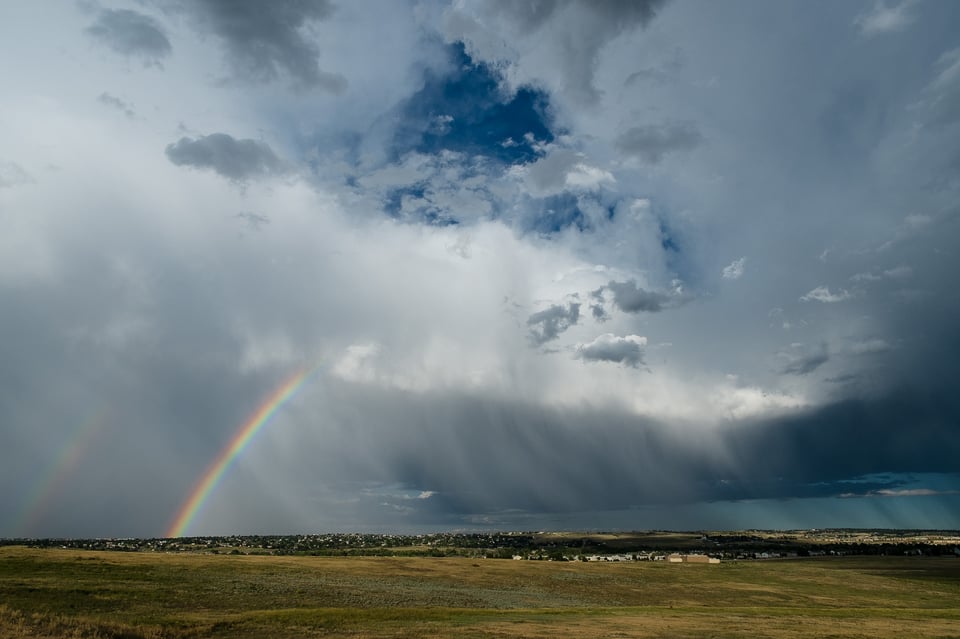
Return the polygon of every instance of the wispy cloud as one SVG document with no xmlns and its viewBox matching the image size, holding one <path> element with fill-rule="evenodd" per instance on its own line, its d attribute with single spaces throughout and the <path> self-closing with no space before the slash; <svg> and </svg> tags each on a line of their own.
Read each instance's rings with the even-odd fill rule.
<svg viewBox="0 0 960 639">
<path fill-rule="evenodd" d="M 735 260 L 722 269 L 722 277 L 725 279 L 736 280 L 743 276 L 747 259 L 746 257 L 742 257 Z"/>
<path fill-rule="evenodd" d="M 878 0 L 872 8 L 857 16 L 854 23 L 863 35 L 872 36 L 901 31 L 910 25 L 915 20 L 910 9 L 916 4 L 915 0 L 906 0 L 888 5 L 885 0 Z"/>
<path fill-rule="evenodd" d="M 815 301 L 827 304 L 841 302 L 851 298 L 852 294 L 844 289 L 840 289 L 833 293 L 827 286 L 819 286 L 800 297 L 800 301 L 806 302 Z"/>
</svg>

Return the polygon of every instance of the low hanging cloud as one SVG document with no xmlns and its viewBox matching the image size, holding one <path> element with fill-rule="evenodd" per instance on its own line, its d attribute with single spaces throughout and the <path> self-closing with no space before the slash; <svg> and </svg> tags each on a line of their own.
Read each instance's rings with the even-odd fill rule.
<svg viewBox="0 0 960 639">
<path fill-rule="evenodd" d="M 672 304 L 673 300 L 669 295 L 653 291 L 648 291 L 638 286 L 635 279 L 623 282 L 610 281 L 607 286 L 592 292 L 595 297 L 601 296 L 604 288 L 613 294 L 613 303 L 620 310 L 628 313 L 651 312 L 659 312 Z"/>
<path fill-rule="evenodd" d="M 538 346 L 558 338 L 560 334 L 578 322 L 581 304 L 572 302 L 566 306 L 560 305 L 553 305 L 548 308 L 530 315 L 526 323 L 530 327 L 530 339 L 532 343 Z"/>
<path fill-rule="evenodd" d="M 225 46 L 225 60 L 234 81 L 264 83 L 286 77 L 296 89 L 321 89 L 334 93 L 341 93 L 348 87 L 345 76 L 321 70 L 318 61 L 320 50 L 308 29 L 311 24 L 328 18 L 334 13 L 334 5 L 328 0 L 302 2 L 298 0 L 275 0 L 267 2 L 224 0 L 203 0 L 195 2 L 185 2 L 180 6 L 198 19 L 198 26 L 215 34 Z"/>
<path fill-rule="evenodd" d="M 690 151 L 698 147 L 702 142 L 703 138 L 697 126 L 691 122 L 669 122 L 657 125 L 647 125 L 630 128 L 619 136 L 615 143 L 616 148 L 625 155 L 636 157 L 650 164 L 657 164 L 666 156 L 673 153 Z"/>
<path fill-rule="evenodd" d="M 576 347 L 576 356 L 585 361 L 608 362 L 619 363 L 629 367 L 636 368 L 644 363 L 644 348 L 647 343 L 646 337 L 635 335 L 628 335 L 621 337 L 607 332 L 588 343 L 579 343 Z"/>
<path fill-rule="evenodd" d="M 148 66 L 159 66 L 162 59 L 171 53 L 172 47 L 160 24 L 151 17 L 136 11 L 123 9 L 105 9 L 100 11 L 95 22 L 87 28 L 86 32 L 117 53 L 127 56 L 138 57 Z"/>
<path fill-rule="evenodd" d="M 201 169 L 211 169 L 223 177 L 236 182 L 245 182 L 251 179 L 284 173 L 286 167 L 267 144 L 253 139 L 236 139 L 226 133 L 215 133 L 195 138 L 183 137 L 178 141 L 167 146 L 165 152 L 168 158 L 173 164 Z"/>
</svg>

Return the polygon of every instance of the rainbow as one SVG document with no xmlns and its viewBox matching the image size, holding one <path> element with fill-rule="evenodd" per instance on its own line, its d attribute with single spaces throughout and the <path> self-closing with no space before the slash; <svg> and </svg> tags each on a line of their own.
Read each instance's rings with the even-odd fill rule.
<svg viewBox="0 0 960 639">
<path fill-rule="evenodd" d="M 19 516 L 15 518 L 15 527 L 22 535 L 33 534 L 41 518 L 48 510 L 53 497 L 60 493 L 66 481 L 82 463 L 88 450 L 106 425 L 108 410 L 101 408 L 83 422 L 74 432 L 72 437 L 65 439 L 54 461 L 33 488 L 26 496 Z"/>
<path fill-rule="evenodd" d="M 271 394 L 239 429 L 206 470 L 184 501 L 164 537 L 182 537 L 231 464 L 246 447 L 257 433 L 277 412 L 282 406 L 294 396 L 316 369 L 302 370 L 293 375 Z"/>
</svg>

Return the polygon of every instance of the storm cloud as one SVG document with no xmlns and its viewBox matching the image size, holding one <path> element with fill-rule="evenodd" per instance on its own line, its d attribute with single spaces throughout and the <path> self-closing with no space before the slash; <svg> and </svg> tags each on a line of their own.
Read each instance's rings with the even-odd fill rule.
<svg viewBox="0 0 960 639">
<path fill-rule="evenodd" d="M 0 3 L 0 25 L 23 25 L 0 37 L 0 53 L 10 61 L 0 114 L 0 484 L 18 488 L 0 493 L 0 536 L 156 536 L 164 533 L 203 473 L 236 435 L 290 380 L 305 380 L 234 460 L 187 530 L 188 534 L 457 529 L 661 528 L 960 527 L 959 298 L 958 66 L 960 4 L 857 1 L 842 3 L 531 2 L 261 2 L 115 0 L 108 8 L 88 3 Z"/>
</svg>

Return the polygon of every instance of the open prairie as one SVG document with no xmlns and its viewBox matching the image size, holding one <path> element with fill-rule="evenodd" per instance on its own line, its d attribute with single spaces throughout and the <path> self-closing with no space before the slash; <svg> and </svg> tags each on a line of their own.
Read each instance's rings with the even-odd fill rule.
<svg viewBox="0 0 960 639">
<path fill-rule="evenodd" d="M 442 558 L 224 556 L 203 554 L 124 553 L 9 547 L 0 549 L 0 636 L 29 638 L 82 637 L 113 639 L 215 637 L 708 637 L 960 637 L 960 558 L 857 557 L 670 565 L 661 562 L 595 563 Z"/>
</svg>

